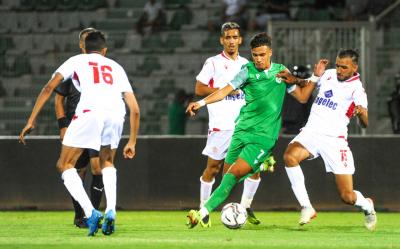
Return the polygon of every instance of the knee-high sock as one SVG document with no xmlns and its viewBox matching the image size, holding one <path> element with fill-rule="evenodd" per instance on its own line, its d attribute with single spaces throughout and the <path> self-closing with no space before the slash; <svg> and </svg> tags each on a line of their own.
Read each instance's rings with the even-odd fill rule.
<svg viewBox="0 0 400 249">
<path fill-rule="evenodd" d="M 117 183 L 116 171 L 115 167 L 107 167 L 102 170 L 104 189 L 105 193 L 107 202 L 106 213 L 110 210 L 116 211 L 116 181 Z"/>
<path fill-rule="evenodd" d="M 361 208 L 364 212 L 368 213 L 368 214 L 372 212 L 373 207 L 371 202 L 366 199 L 359 191 L 355 190 L 354 189 L 354 194 L 355 192 L 357 198 L 355 203 L 354 205 L 359 208 Z"/>
<path fill-rule="evenodd" d="M 209 212 L 210 212 L 220 205 L 229 195 L 233 187 L 237 184 L 237 180 L 235 176 L 230 173 L 228 173 L 223 176 L 221 183 L 218 187 L 213 193 L 210 198 L 206 203 L 204 206 L 208 211 Z"/>
<path fill-rule="evenodd" d="M 64 184 L 67 189 L 71 195 L 80 205 L 84 211 L 86 216 L 86 217 L 90 217 L 94 208 L 83 186 L 83 185 L 82 181 L 77 172 L 75 168 L 71 168 L 64 171 L 61 176 L 64 182 Z"/>
<path fill-rule="evenodd" d="M 312 207 L 309 198 L 305 185 L 305 182 L 304 175 L 299 165 L 292 167 L 285 167 L 289 180 L 290 180 L 292 189 L 299 203 L 302 207 Z"/>
<path fill-rule="evenodd" d="M 90 198 L 92 203 L 95 208 L 95 209 L 99 209 L 104 188 L 102 177 L 102 175 L 93 175 L 92 179 L 91 188 L 90 190 L 91 194 Z"/>
<path fill-rule="evenodd" d="M 245 208 L 250 208 L 252 202 L 255 194 L 257 190 L 261 180 L 261 178 L 257 179 L 257 180 L 249 178 L 246 178 L 244 182 L 244 186 L 241 201 L 241 205 Z"/>
<path fill-rule="evenodd" d="M 213 183 L 214 185 L 215 179 L 214 179 L 210 182 L 205 182 L 200 176 L 200 208 L 202 208 L 207 200 L 208 200 L 211 194 Z"/>
</svg>

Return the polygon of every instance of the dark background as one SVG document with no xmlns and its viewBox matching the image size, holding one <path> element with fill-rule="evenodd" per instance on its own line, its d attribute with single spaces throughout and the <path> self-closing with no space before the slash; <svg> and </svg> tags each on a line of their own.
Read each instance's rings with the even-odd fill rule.
<svg viewBox="0 0 400 249">
<path fill-rule="evenodd" d="M 136 210 L 181 210 L 197 207 L 199 200 L 199 178 L 205 166 L 206 158 L 200 154 L 206 142 L 206 137 L 141 137 L 137 144 L 137 156 L 132 160 L 123 160 L 121 148 L 125 145 L 126 140 L 122 139 L 115 164 L 118 170 L 118 196 L 117 201 L 119 209 Z M 6 210 L 13 209 L 65 210 L 73 208 L 67 192 L 55 167 L 60 151 L 59 139 L 28 139 L 25 147 L 18 143 L 16 138 L 0 140 L 0 209 Z M 374 200 L 377 210 L 400 211 L 400 170 L 398 161 L 400 137 L 367 137 L 349 137 L 349 143 L 354 155 L 356 170 L 354 177 L 355 188 Z M 262 181 L 253 202 L 254 210 L 291 210 L 299 207 L 290 187 L 282 159 L 283 152 L 292 137 L 280 137 L 274 152 L 277 163 L 275 174 L 262 174 Z M 310 198 L 315 207 L 320 210 L 355 210 L 354 208 L 341 203 L 331 174 L 326 174 L 322 159 L 310 161 L 306 161 L 302 165 Z M 229 200 L 239 202 L 242 191 L 242 184 L 238 184 Z M 219 177 L 214 187 L 219 185 Z"/>
</svg>

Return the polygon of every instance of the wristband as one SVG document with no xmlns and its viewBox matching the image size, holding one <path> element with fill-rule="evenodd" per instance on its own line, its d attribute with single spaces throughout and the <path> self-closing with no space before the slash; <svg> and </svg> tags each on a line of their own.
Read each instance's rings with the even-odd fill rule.
<svg viewBox="0 0 400 249">
<path fill-rule="evenodd" d="M 308 80 L 314 83 L 317 83 L 320 78 L 320 77 L 317 76 L 313 74 L 312 75 L 309 79 L 308 77 Z"/>
<path fill-rule="evenodd" d="M 68 127 L 69 123 L 69 121 L 66 117 L 62 117 L 62 118 L 57 119 L 59 129 L 61 129 L 67 127 Z"/>
<path fill-rule="evenodd" d="M 197 101 L 196 103 L 200 105 L 200 107 L 202 107 L 206 105 L 206 103 L 204 99 Z"/>
</svg>

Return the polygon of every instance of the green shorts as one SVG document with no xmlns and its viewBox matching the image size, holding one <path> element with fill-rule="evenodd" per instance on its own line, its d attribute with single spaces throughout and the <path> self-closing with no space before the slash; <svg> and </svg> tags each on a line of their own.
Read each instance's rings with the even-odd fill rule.
<svg viewBox="0 0 400 249">
<path fill-rule="evenodd" d="M 250 165 L 253 170 L 253 174 L 259 172 L 260 165 L 270 156 L 277 140 L 273 139 L 254 135 L 243 132 L 235 132 L 232 138 L 225 160 L 226 163 L 231 165 L 239 158 L 243 159 Z"/>
</svg>

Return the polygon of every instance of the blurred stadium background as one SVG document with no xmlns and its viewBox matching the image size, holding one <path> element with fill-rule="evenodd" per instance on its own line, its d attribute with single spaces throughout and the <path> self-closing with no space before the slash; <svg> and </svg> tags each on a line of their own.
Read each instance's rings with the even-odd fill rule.
<svg viewBox="0 0 400 249">
<path fill-rule="evenodd" d="M 166 21 L 159 32 L 148 32 L 143 35 L 137 33 L 135 27 L 148 0 L 0 0 L 0 82 L 2 87 L 0 101 L 0 135 L 18 135 L 32 107 L 36 96 L 58 65 L 74 54 L 79 53 L 77 42 L 79 32 L 82 28 L 93 27 L 105 31 L 108 37 L 109 56 L 124 66 L 134 87 L 141 109 L 141 135 L 168 134 L 168 107 L 172 102 L 177 89 L 183 89 L 190 93 L 194 91 L 195 78 L 206 58 L 221 51 L 218 29 L 211 33 L 207 28 L 207 23 L 220 15 L 222 0 L 162 0 Z M 362 2 L 363 9 L 357 15 L 349 16 L 348 1 L 291 0 L 287 2 L 288 21 L 271 21 L 265 26 L 273 38 L 274 60 L 289 66 L 313 64 L 319 57 L 327 57 L 333 62 L 337 50 L 342 47 L 359 48 L 361 55 L 360 71 L 368 94 L 371 125 L 366 131 L 362 131 L 353 123 L 350 127 L 350 134 L 393 134 L 388 111 L 387 102 L 395 88 L 395 76 L 400 72 L 400 10 L 399 1 L 390 0 L 372 1 L 352 1 Z M 39 121 L 35 135 L 57 135 L 58 131 L 52 103 L 47 105 Z M 196 118 L 188 120 L 186 126 L 186 134 L 207 134 L 207 112 L 203 110 Z M 255 19 L 262 0 L 248 0 L 246 10 L 248 23 Z M 260 30 L 248 30 L 243 32 L 245 40 L 241 48 L 241 54 L 249 58 L 248 42 L 251 36 Z"/>
</svg>

